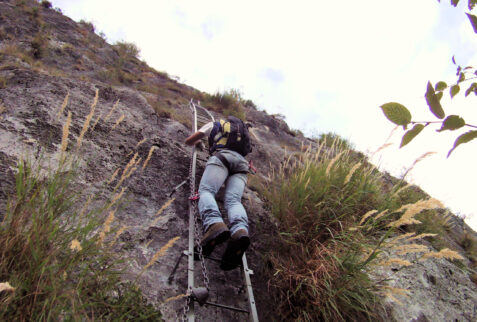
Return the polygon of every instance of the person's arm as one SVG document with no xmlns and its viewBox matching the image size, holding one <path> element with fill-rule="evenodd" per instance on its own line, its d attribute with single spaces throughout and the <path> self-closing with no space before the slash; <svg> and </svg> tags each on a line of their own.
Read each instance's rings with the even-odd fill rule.
<svg viewBox="0 0 477 322">
<path fill-rule="evenodd" d="M 194 133 L 185 140 L 185 144 L 189 145 L 193 145 L 198 144 L 203 137 L 207 134 L 209 133 L 213 126 L 213 122 L 209 122 L 203 126 L 196 132 Z"/>
<path fill-rule="evenodd" d="M 201 139 L 205 136 L 205 133 L 201 132 L 202 131 L 198 131 L 196 132 L 187 138 L 186 137 L 185 144 L 190 145 L 198 144 Z"/>
</svg>

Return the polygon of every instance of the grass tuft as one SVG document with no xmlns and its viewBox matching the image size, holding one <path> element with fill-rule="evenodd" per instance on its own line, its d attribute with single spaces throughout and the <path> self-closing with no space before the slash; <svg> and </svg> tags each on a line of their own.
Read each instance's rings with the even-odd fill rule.
<svg viewBox="0 0 477 322">
<path fill-rule="evenodd" d="M 375 307 L 383 294 L 395 302 L 400 302 L 398 296 L 406 296 L 406 290 L 394 289 L 382 282 L 372 282 L 367 272 L 378 266 L 410 266 L 418 261 L 433 258 L 445 258 L 451 260 L 461 260 L 462 256 L 448 249 L 433 253 L 429 247 L 418 243 L 425 238 L 434 238 L 436 233 L 418 230 L 400 235 L 401 228 L 414 229 L 423 224 L 420 216 L 425 217 L 428 212 L 437 212 L 444 207 L 438 200 L 425 198 L 410 188 L 399 189 L 402 182 L 388 193 L 381 175 L 374 166 L 368 163 L 365 156 L 360 156 L 347 148 L 350 146 L 337 137 L 334 142 L 327 142 L 326 137 L 314 151 L 310 149 L 289 159 L 277 170 L 270 174 L 265 188 L 257 187 L 265 194 L 273 214 L 277 218 L 281 237 L 274 241 L 269 256 L 272 268 L 269 284 L 276 293 L 277 309 L 284 320 L 323 321 L 374 320 Z M 410 253 L 416 255 L 414 262 L 400 257 Z M 383 253 L 394 253 L 393 258 L 383 259 Z M 405 193 L 412 193 L 412 197 L 405 197 Z M 417 159 L 415 164 L 428 156 Z"/>
<path fill-rule="evenodd" d="M 204 106 L 208 107 L 217 112 L 221 113 L 225 116 L 229 116 L 231 115 L 239 118 L 245 121 L 246 119 L 246 115 L 244 107 L 246 102 L 242 98 L 240 91 L 235 89 L 231 89 L 223 92 L 219 92 L 219 91 L 212 95 L 206 94 L 205 97 Z"/>
<path fill-rule="evenodd" d="M 148 304 L 135 284 L 123 281 L 121 254 L 110 249 L 124 228 L 119 229 L 114 220 L 115 209 L 108 209 L 107 204 L 91 206 L 93 195 L 87 197 L 82 195 L 78 155 L 67 152 L 67 140 L 71 119 L 71 111 L 63 126 L 62 141 L 62 162 L 46 158 L 47 153 L 38 153 L 36 157 L 23 157 L 18 160 L 15 178 L 15 191 L 10 197 L 0 223 L 0 297 L 0 321 L 23 321 L 98 320 L 102 321 L 117 320 L 161 320 L 161 314 L 152 305 Z M 112 199 L 117 206 L 122 191 Z M 104 246 L 105 239 L 112 240 L 110 244 Z M 104 219 L 107 210 L 110 214 Z"/>
</svg>

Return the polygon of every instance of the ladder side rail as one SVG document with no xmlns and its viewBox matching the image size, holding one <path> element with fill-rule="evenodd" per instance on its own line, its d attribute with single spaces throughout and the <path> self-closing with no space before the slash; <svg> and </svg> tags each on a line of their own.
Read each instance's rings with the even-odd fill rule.
<svg viewBox="0 0 477 322">
<path fill-rule="evenodd" d="M 244 277 L 248 299 L 250 310 L 250 321 L 253 322 L 258 322 L 258 315 L 256 307 L 255 298 L 254 300 L 253 290 L 250 277 L 250 270 L 248 267 L 248 265 L 245 253 L 244 253 L 242 257 L 242 262 Z"/>
<path fill-rule="evenodd" d="M 213 116 L 207 109 L 200 105 L 200 102 L 195 106 L 199 108 L 199 111 L 201 111 L 205 112 L 208 117 L 214 122 L 215 120 Z"/>
<path fill-rule="evenodd" d="M 195 229 L 194 206 L 193 201 L 189 199 L 188 203 L 189 211 L 189 233 L 188 256 L 188 292 L 190 293 L 194 287 L 194 245 Z M 191 197 L 195 190 L 195 179 L 196 167 L 197 149 L 194 144 L 192 147 L 192 157 L 190 173 L 190 185 Z M 192 126 L 192 133 L 195 133 L 197 130 L 197 112 L 194 104 L 191 99 L 190 106 L 191 110 L 193 119 Z M 190 301 L 189 306 L 189 310 L 187 313 L 187 318 L 189 322 L 195 322 L 194 301 Z"/>
</svg>

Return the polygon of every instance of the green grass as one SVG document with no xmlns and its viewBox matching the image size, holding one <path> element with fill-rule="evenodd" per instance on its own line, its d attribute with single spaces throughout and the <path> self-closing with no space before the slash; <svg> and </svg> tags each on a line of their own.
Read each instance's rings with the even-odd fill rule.
<svg viewBox="0 0 477 322">
<path fill-rule="evenodd" d="M 125 57 L 138 58 L 140 53 L 140 50 L 136 44 L 129 42 L 119 41 L 114 44 L 113 47 L 120 57 Z"/>
<path fill-rule="evenodd" d="M 387 205 L 385 196 L 381 194 L 381 188 L 379 178 L 369 166 L 364 165 L 356 169 L 352 175 L 347 179 L 355 163 L 350 160 L 348 152 L 343 152 L 338 159 L 334 159 L 335 154 L 345 150 L 334 144 L 334 149 L 327 153 L 306 153 L 297 159 L 288 161 L 273 177 L 267 195 L 273 213 L 280 223 L 281 239 L 270 255 L 274 268 L 273 277 L 270 282 L 278 293 L 279 311 L 285 320 L 309 321 L 316 320 L 342 320 L 372 317 L 372 308 L 376 299 L 374 292 L 375 287 L 363 270 L 371 259 L 363 256 L 371 240 L 358 231 L 351 233 L 348 229 L 357 223 L 358 218 L 371 209 L 382 209 Z"/>
<path fill-rule="evenodd" d="M 32 162 L 24 158 L 18 161 L 15 194 L 11 196 L 0 226 L 0 282 L 7 282 L 16 289 L 12 292 L 0 292 L 0 320 L 8 321 L 43 320 L 79 320 L 83 319 L 114 320 L 159 320 L 161 315 L 152 306 L 147 304 L 142 295 L 133 284 L 121 282 L 120 258 L 108 244 L 101 243 L 97 233 L 98 227 L 102 227 L 105 213 L 108 209 L 104 206 L 94 209 L 82 209 L 81 204 L 85 197 L 78 192 L 75 181 L 78 176 L 76 163 L 62 162 L 56 167 L 44 169 L 45 159 Z M 80 248 L 72 248 L 76 240 Z M 109 234 L 115 233 L 114 227 Z"/>
<path fill-rule="evenodd" d="M 384 294 L 392 295 L 384 282 L 373 282 L 366 271 L 373 270 L 376 265 L 389 266 L 382 254 L 384 249 L 390 249 L 399 245 L 411 244 L 420 239 L 430 237 L 411 235 L 394 241 L 405 226 L 414 231 L 418 225 L 409 225 L 406 220 L 419 216 L 419 211 L 440 207 L 438 202 L 418 199 L 401 210 L 402 202 L 414 199 L 418 194 L 406 195 L 404 188 L 399 194 L 394 191 L 386 193 L 380 172 L 367 162 L 366 156 L 357 160 L 358 154 L 349 149 L 349 144 L 338 138 L 328 146 L 324 140 L 317 151 L 296 154 L 271 175 L 267 186 L 254 183 L 254 189 L 264 192 L 272 212 L 279 224 L 280 238 L 270 241 L 273 246 L 268 256 L 272 266 L 269 283 L 276 295 L 277 311 L 284 320 L 307 321 L 336 321 L 375 320 L 376 307 Z M 423 246 L 421 253 L 430 257 L 437 257 L 442 255 L 432 253 L 430 248 Z M 399 257 L 397 265 L 412 265 Z M 411 247 L 404 246 L 403 254 L 412 251 Z M 453 252 L 448 258 L 458 258 Z"/>
<path fill-rule="evenodd" d="M 41 151 L 34 156 L 23 157 L 18 160 L 15 178 L 15 188 L 8 200 L 5 213 L 0 214 L 0 284 L 8 283 L 14 289 L 0 292 L 0 321 L 119 320 L 157 321 L 161 319 L 161 313 L 148 303 L 134 283 L 127 282 L 122 269 L 124 267 L 120 245 L 117 239 L 123 230 L 115 220 L 115 213 L 121 210 L 121 197 L 125 188 L 120 187 L 127 168 L 123 169 L 123 174 L 113 193 L 111 200 L 95 200 L 95 195 L 87 195 L 87 190 L 80 185 L 82 175 L 79 168 L 82 138 L 89 128 L 99 94 L 97 93 L 89 114 L 86 118 L 75 148 L 68 149 L 69 130 L 71 123 L 71 111 L 64 123 L 60 153 L 51 158 Z"/>
<path fill-rule="evenodd" d="M 241 96 L 240 91 L 232 89 L 227 91 L 222 92 L 217 92 L 212 95 L 206 93 L 203 101 L 204 107 L 209 108 L 226 116 L 230 116 L 231 115 L 239 118 L 245 121 L 246 117 L 244 106 L 246 104 L 250 105 L 250 101 L 244 101 Z"/>
<path fill-rule="evenodd" d="M 182 113 L 170 105 L 164 100 L 159 97 L 155 98 L 149 96 L 145 98 L 151 106 L 158 115 L 163 118 L 173 119 L 177 121 L 185 126 L 190 129 L 192 126 L 191 120 L 189 115 Z"/>
<path fill-rule="evenodd" d="M 345 139 L 337 134 L 333 132 L 330 132 L 326 133 L 322 133 L 319 135 L 318 142 L 320 144 L 324 143 L 326 147 L 331 147 L 337 140 L 343 148 L 349 149 L 353 149 L 354 147 L 352 143 L 349 140 Z"/>
</svg>

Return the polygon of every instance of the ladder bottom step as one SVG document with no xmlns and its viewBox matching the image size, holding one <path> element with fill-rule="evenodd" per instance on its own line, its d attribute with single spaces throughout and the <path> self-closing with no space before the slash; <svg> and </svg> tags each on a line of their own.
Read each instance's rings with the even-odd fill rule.
<svg viewBox="0 0 477 322">
<path fill-rule="evenodd" d="M 209 305 L 221 308 L 238 312 L 246 313 L 248 314 L 251 313 L 247 310 L 230 306 L 224 305 L 219 303 L 205 302 L 204 305 Z M 196 301 L 195 298 L 194 300 Z"/>
</svg>

